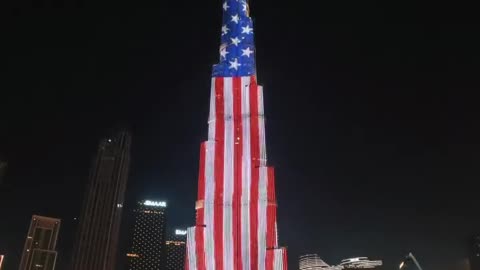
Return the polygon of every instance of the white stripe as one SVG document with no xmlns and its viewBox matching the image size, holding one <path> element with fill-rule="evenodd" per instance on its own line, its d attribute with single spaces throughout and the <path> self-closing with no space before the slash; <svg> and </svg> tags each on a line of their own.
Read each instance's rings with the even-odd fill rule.
<svg viewBox="0 0 480 270">
<path fill-rule="evenodd" d="M 188 260 L 189 270 L 197 270 L 196 261 L 196 254 L 195 231 L 196 227 L 189 227 L 187 231 L 187 240 L 188 256 Z"/>
<path fill-rule="evenodd" d="M 262 86 L 258 86 L 258 101 L 259 123 L 259 132 L 260 154 L 260 163 L 262 166 L 266 166 L 267 162 L 266 144 L 265 133 L 265 120 L 264 109 L 263 92 L 263 88 Z"/>
<path fill-rule="evenodd" d="M 205 259 L 206 268 L 210 270 L 215 270 L 215 252 L 214 229 L 214 212 L 215 184 L 215 152 L 216 120 L 216 89 L 215 78 L 211 78 L 210 110 L 208 126 L 208 141 L 206 144 L 205 171 L 205 198 L 204 207 L 205 223 L 206 227 L 204 231 Z"/>
<path fill-rule="evenodd" d="M 250 270 L 250 203 L 251 193 L 250 195 L 251 187 L 251 151 L 250 128 L 250 105 L 249 101 L 250 95 L 250 77 L 242 77 L 242 139 L 243 137 L 242 146 L 242 184 L 241 213 L 242 221 L 241 219 L 242 229 L 241 227 L 242 235 L 242 260 L 243 270 Z"/>
<path fill-rule="evenodd" d="M 283 260 L 281 256 L 282 255 L 281 252 L 283 250 L 279 249 L 275 249 L 274 251 L 273 249 L 274 261 L 274 269 L 272 270 L 283 270 Z"/>
<path fill-rule="evenodd" d="M 234 175 L 234 132 L 233 109 L 233 81 L 231 77 L 225 78 L 224 79 L 225 121 L 225 127 L 224 172 L 224 212 L 223 221 L 224 225 L 223 227 L 224 233 L 223 238 L 224 242 L 224 269 L 234 269 L 234 263 L 233 259 L 234 251 L 232 220 L 233 215 L 232 206 Z"/>
<path fill-rule="evenodd" d="M 267 220 L 267 194 L 268 172 L 268 167 L 259 167 L 260 173 L 259 182 L 259 191 L 258 214 L 258 261 L 259 265 L 258 270 L 265 270 L 266 258 L 266 242 Z"/>
<path fill-rule="evenodd" d="M 211 140 L 215 140 L 215 131 L 216 127 L 215 123 L 216 119 L 216 95 L 215 86 L 216 86 L 215 82 L 215 78 L 212 78 L 211 83 L 210 107 L 210 111 L 208 123 L 208 139 Z"/>
<path fill-rule="evenodd" d="M 215 141 L 208 141 L 205 146 L 206 150 L 205 159 L 205 201 L 204 206 L 205 224 L 206 226 L 204 236 L 205 248 L 206 268 L 210 270 L 214 270 L 215 268 L 214 257 L 215 259 L 214 248 L 214 202 L 215 184 L 214 173 Z"/>
</svg>

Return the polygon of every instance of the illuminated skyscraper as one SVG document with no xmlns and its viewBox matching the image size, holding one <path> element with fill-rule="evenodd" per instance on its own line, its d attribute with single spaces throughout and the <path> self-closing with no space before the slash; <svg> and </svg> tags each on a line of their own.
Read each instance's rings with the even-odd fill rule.
<svg viewBox="0 0 480 270">
<path fill-rule="evenodd" d="M 166 202 L 146 200 L 138 203 L 137 207 L 134 210 L 135 221 L 133 232 L 133 237 L 130 249 L 127 254 L 128 266 L 127 270 L 164 270 L 166 259 L 165 241 L 166 227 L 166 217 L 165 213 L 166 207 Z"/>
<path fill-rule="evenodd" d="M 118 243 L 122 212 L 124 201 L 124 195 L 127 183 L 130 159 L 130 148 L 131 138 L 129 133 L 125 131 L 121 131 L 114 136 L 102 140 L 99 145 L 98 150 L 91 172 L 89 182 L 83 207 L 79 222 L 79 229 L 76 243 L 74 247 L 73 261 L 72 270 L 116 270 L 115 264 L 119 243 Z"/>
<path fill-rule="evenodd" d="M 167 254 L 166 265 L 165 270 L 183 270 L 185 266 L 186 244 L 186 237 L 187 231 L 177 229 L 173 234 L 169 236 L 166 242 L 166 250 Z"/>
<path fill-rule="evenodd" d="M 213 66 L 211 85 L 210 112 L 208 124 L 208 140 L 201 144 L 198 189 L 198 199 L 196 203 L 196 226 L 188 229 L 187 242 L 188 257 L 186 269 L 193 270 L 286 270 L 286 248 L 279 247 L 277 236 L 277 205 L 275 191 L 274 169 L 267 164 L 267 156 L 265 134 L 265 119 L 263 101 L 263 88 L 257 84 L 255 65 L 255 55 L 253 22 L 249 15 L 249 7 L 246 0 L 224 0 L 223 5 L 223 24 L 221 28 L 221 43 L 219 53 L 219 63 Z"/>
<path fill-rule="evenodd" d="M 54 270 L 57 256 L 56 247 L 61 220 L 59 219 L 34 215 L 32 218 L 28 232 L 21 259 L 19 270 Z"/>
</svg>

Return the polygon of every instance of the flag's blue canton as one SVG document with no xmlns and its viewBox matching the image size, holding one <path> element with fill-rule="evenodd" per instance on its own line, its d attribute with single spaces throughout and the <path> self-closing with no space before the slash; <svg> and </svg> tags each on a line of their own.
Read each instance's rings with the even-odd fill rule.
<svg viewBox="0 0 480 270">
<path fill-rule="evenodd" d="M 223 22 L 221 35 L 220 58 L 220 63 L 213 66 L 213 77 L 219 77 L 251 76 L 255 74 L 254 39 L 252 19 L 248 16 L 249 8 L 246 0 L 224 0 L 223 7 Z"/>
</svg>

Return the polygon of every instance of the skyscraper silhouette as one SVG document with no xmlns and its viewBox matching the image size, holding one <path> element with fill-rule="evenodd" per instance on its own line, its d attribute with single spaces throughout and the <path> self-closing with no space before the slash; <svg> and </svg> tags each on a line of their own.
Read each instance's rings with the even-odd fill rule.
<svg viewBox="0 0 480 270">
<path fill-rule="evenodd" d="M 118 132 L 111 137 L 103 139 L 99 144 L 98 151 L 91 170 L 87 191 L 84 199 L 84 203 L 79 222 L 79 226 L 77 238 L 74 248 L 72 270 L 116 270 L 115 264 L 117 254 L 122 212 L 124 201 L 124 195 L 128 177 L 130 158 L 130 152 L 131 136 L 125 129 Z"/>
</svg>

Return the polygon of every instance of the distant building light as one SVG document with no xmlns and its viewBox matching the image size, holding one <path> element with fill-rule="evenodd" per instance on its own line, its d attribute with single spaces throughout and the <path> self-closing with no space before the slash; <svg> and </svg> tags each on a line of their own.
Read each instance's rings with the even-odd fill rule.
<svg viewBox="0 0 480 270">
<path fill-rule="evenodd" d="M 140 257 L 138 254 L 130 253 L 125 254 L 128 256 L 126 257 L 132 257 L 136 258 Z"/>
<path fill-rule="evenodd" d="M 121 204 L 117 204 L 118 209 L 119 208 L 122 208 L 124 206 Z"/>
<path fill-rule="evenodd" d="M 167 207 L 167 206 L 166 202 L 162 201 L 154 201 L 146 200 L 144 203 L 144 205 L 149 206 L 163 207 Z"/>
<path fill-rule="evenodd" d="M 111 142 L 113 141 L 110 139 L 108 139 L 109 144 Z"/>
<path fill-rule="evenodd" d="M 187 233 L 187 231 L 185 230 L 181 230 L 177 229 L 175 232 L 176 235 L 186 235 Z"/>
</svg>

